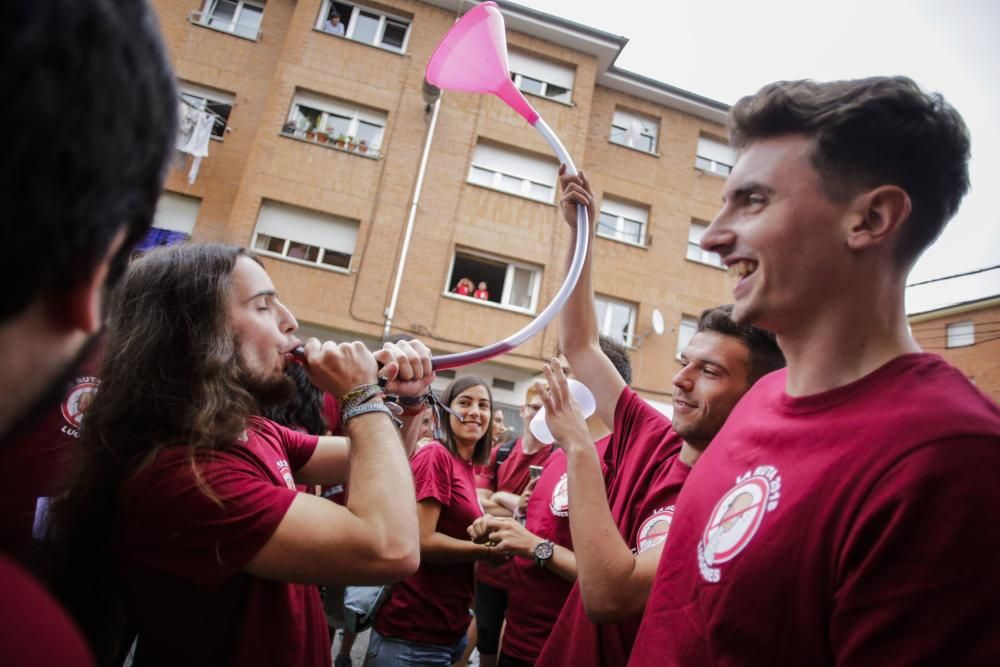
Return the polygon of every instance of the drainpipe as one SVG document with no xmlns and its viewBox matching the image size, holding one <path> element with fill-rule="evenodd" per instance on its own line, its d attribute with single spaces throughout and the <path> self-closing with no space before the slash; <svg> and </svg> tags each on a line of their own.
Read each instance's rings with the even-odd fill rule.
<svg viewBox="0 0 1000 667">
<path fill-rule="evenodd" d="M 424 80 L 422 94 L 427 105 L 426 109 L 431 111 L 431 118 L 419 166 L 415 187 L 406 225 L 401 253 L 396 273 L 390 302 L 385 311 L 385 321 L 382 338 L 386 339 L 389 335 L 397 304 L 414 224 L 420 200 L 427 165 L 435 131 L 440 107 L 441 90 Z"/>
</svg>

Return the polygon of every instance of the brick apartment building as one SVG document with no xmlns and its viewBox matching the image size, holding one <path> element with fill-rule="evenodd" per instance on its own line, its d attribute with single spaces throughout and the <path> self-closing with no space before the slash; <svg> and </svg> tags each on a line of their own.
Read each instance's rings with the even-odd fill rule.
<svg viewBox="0 0 1000 667">
<path fill-rule="evenodd" d="M 522 328 L 549 302 L 563 281 L 570 232 L 557 211 L 556 160 L 534 129 L 493 96 L 444 93 L 436 113 L 422 94 L 423 72 L 437 41 L 471 4 L 460 0 L 391 0 L 355 3 L 315 0 L 154 0 L 186 105 L 217 113 L 210 149 L 193 183 L 189 183 L 190 159 L 170 172 L 156 222 L 163 236 L 244 244 L 259 251 L 285 302 L 298 317 L 305 335 L 377 342 L 383 337 L 408 223 L 413 227 L 389 332 L 412 332 L 438 352 L 454 352 L 493 342 Z M 500 3 L 506 23 L 512 77 L 591 178 L 601 210 L 594 255 L 599 314 L 603 330 L 633 346 L 634 386 L 651 401 L 669 404 L 678 346 L 686 340 L 701 309 L 728 301 L 731 283 L 715 256 L 702 252 L 696 242 L 719 204 L 723 181 L 735 158 L 724 140 L 725 105 L 615 67 L 613 62 L 628 40 L 510 3 Z M 496 361 L 457 371 L 491 377 L 497 403 L 514 407 L 558 340 L 554 325 L 542 334 Z M 462 277 L 487 284 L 488 300 L 453 293 Z M 667 333 L 649 335 L 654 308 L 662 312 Z M 416 187 L 424 150 L 428 155 L 421 189 Z M 326 25 L 334 9 L 344 29 Z"/>
<path fill-rule="evenodd" d="M 912 334 L 925 351 L 939 354 L 962 371 L 968 378 L 995 401 L 1000 402 L 1000 294 L 986 298 L 908 316 Z"/>
</svg>

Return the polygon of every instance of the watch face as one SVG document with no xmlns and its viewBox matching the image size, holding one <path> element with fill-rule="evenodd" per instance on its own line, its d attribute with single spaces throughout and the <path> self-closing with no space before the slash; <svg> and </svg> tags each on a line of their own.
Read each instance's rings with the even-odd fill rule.
<svg viewBox="0 0 1000 667">
<path fill-rule="evenodd" d="M 550 542 L 542 542 L 535 547 L 534 552 L 535 558 L 539 560 L 547 560 L 551 558 L 553 554 L 553 544 Z"/>
</svg>

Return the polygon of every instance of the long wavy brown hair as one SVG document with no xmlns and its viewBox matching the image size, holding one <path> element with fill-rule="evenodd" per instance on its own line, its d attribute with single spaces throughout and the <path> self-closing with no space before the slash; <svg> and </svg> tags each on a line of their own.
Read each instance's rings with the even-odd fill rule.
<svg viewBox="0 0 1000 667">
<path fill-rule="evenodd" d="M 100 387 L 83 423 L 77 468 L 68 492 L 54 503 L 49 522 L 53 587 L 88 636 L 100 664 L 113 661 L 128 649 L 131 638 L 112 546 L 121 484 L 168 447 L 188 447 L 195 479 L 201 480 L 196 462 L 199 451 L 231 447 L 246 428 L 248 417 L 258 412 L 258 403 L 246 387 L 236 339 L 227 322 L 227 305 L 233 271 L 239 256 L 253 257 L 242 248 L 217 244 L 190 244 L 154 250 L 133 263 L 112 300 Z M 219 502 L 207 485 L 202 485 L 205 492 Z"/>
</svg>

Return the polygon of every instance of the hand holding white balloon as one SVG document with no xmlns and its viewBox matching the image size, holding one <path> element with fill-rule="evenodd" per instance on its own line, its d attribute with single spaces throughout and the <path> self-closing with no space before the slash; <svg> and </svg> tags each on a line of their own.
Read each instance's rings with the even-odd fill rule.
<svg viewBox="0 0 1000 667">
<path fill-rule="evenodd" d="M 596 400 L 591 391 L 582 383 L 570 377 L 567 381 L 570 394 L 580 407 L 585 419 L 593 415 L 596 410 Z M 544 407 L 536 413 L 529 425 L 530 430 L 536 439 L 545 444 L 551 444 L 555 439 L 546 422 L 546 411 Z"/>
</svg>

